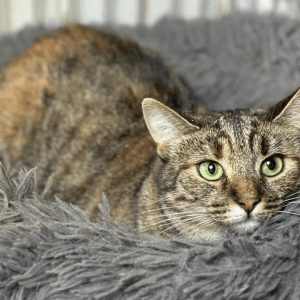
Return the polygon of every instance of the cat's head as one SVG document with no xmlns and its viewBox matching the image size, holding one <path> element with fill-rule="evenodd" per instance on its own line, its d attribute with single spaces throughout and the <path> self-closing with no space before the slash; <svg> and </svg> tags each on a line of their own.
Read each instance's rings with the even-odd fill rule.
<svg viewBox="0 0 300 300">
<path fill-rule="evenodd" d="M 222 236 L 229 231 L 235 231 L 239 233 L 250 233 L 260 226 L 268 217 L 282 210 L 300 186 L 300 89 L 276 105 L 267 109 L 248 109 L 218 112 L 211 112 L 206 115 L 182 116 L 156 100 L 146 98 L 143 102 L 143 110 L 146 123 L 151 134 L 157 145 L 157 151 L 161 161 L 160 168 L 156 175 L 156 182 L 159 193 L 158 201 L 160 210 L 168 220 L 166 224 L 166 233 L 179 233 L 193 240 L 204 239 L 213 240 Z"/>
</svg>

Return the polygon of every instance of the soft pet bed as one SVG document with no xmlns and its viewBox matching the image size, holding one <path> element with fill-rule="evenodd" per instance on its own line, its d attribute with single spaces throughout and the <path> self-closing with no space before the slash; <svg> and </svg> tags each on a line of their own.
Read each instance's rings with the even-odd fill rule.
<svg viewBox="0 0 300 300">
<path fill-rule="evenodd" d="M 300 299 L 300 205 L 296 203 L 287 204 L 285 211 L 271 218 L 250 237 L 228 235 L 225 239 L 212 243 L 200 242 L 192 243 L 178 237 L 168 241 L 144 234 L 136 234 L 125 228 L 117 226 L 109 217 L 109 208 L 105 200 L 101 208 L 106 219 L 100 224 L 90 223 L 82 211 L 57 199 L 50 199 L 46 196 L 52 182 L 45 183 L 45 190 L 38 194 L 35 190 L 37 178 L 34 170 L 24 170 L 18 165 L 11 167 L 5 155 L 0 155 L 4 165 L 0 167 L 0 299 L 87 299 L 215 299 Z M 129 28 L 111 28 L 117 32 L 131 36 L 147 46 L 157 49 L 168 64 L 176 69 L 211 109 L 230 109 L 240 107 L 265 107 L 279 101 L 300 86 L 300 22 L 281 17 L 237 15 L 226 17 L 220 20 L 187 22 L 179 20 L 162 20 L 152 28 L 141 27 Z M 27 28 L 15 35 L 3 37 L 0 41 L 0 68 L 11 58 L 24 50 L 37 37 L 52 31 L 41 27 Z M 295 196 L 294 203 L 299 198 Z"/>
</svg>

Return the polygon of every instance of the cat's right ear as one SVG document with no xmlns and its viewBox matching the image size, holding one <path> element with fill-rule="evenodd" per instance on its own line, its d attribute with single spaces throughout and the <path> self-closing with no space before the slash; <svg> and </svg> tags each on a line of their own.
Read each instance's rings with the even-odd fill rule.
<svg viewBox="0 0 300 300">
<path fill-rule="evenodd" d="M 168 148 L 169 144 L 174 141 L 178 140 L 185 134 L 194 132 L 199 129 L 199 128 L 191 124 L 177 113 L 165 105 L 158 101 L 150 98 L 145 98 L 142 103 L 144 118 L 150 133 L 154 140 L 157 144 L 157 151 L 159 155 L 163 158 L 167 158 Z"/>
<path fill-rule="evenodd" d="M 283 124 L 296 127 L 300 129 L 300 87 L 297 91 L 292 94 L 272 107 L 271 106 L 270 110 L 272 114 L 271 120 Z"/>
</svg>

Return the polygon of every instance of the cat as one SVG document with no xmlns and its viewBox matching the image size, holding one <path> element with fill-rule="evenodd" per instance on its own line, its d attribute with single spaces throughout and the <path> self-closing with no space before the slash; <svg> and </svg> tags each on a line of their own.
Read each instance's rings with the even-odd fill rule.
<svg viewBox="0 0 300 300">
<path fill-rule="evenodd" d="M 58 197 L 83 209 L 92 221 L 101 221 L 99 206 L 105 193 L 109 201 L 111 217 L 119 224 L 165 238 L 179 235 L 193 241 L 221 239 L 229 231 L 245 234 L 253 233 L 268 217 L 282 210 L 290 197 L 298 190 L 300 181 L 300 125 L 298 121 L 300 110 L 300 90 L 268 109 L 242 109 L 218 112 L 209 111 L 177 73 L 166 66 L 154 50 L 142 47 L 130 39 L 81 25 L 74 25 L 57 30 L 51 35 L 40 38 L 23 54 L 9 62 L 0 73 L 0 144 L 13 164 L 21 159 L 28 167 L 38 167 L 39 189 L 43 188 L 49 176 L 53 175 L 53 184 L 48 198 Z"/>
</svg>

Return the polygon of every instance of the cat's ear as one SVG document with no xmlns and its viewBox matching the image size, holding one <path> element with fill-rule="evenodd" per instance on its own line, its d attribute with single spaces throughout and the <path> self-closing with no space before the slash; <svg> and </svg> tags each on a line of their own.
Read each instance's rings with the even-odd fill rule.
<svg viewBox="0 0 300 300">
<path fill-rule="evenodd" d="M 300 129 L 300 87 L 298 90 L 283 100 L 272 107 L 270 108 L 272 115 L 272 121 L 279 122 L 282 124 L 284 124 L 296 127 Z"/>
<path fill-rule="evenodd" d="M 182 135 L 189 133 L 194 132 L 199 129 L 199 128 L 191 124 L 177 113 L 171 109 L 160 102 L 156 100 L 149 98 L 143 99 L 142 105 L 144 117 L 148 128 L 151 135 L 158 146 L 157 150 L 159 155 L 162 157 L 165 157 L 168 151 L 168 146 L 170 142 L 178 140 Z"/>
</svg>

